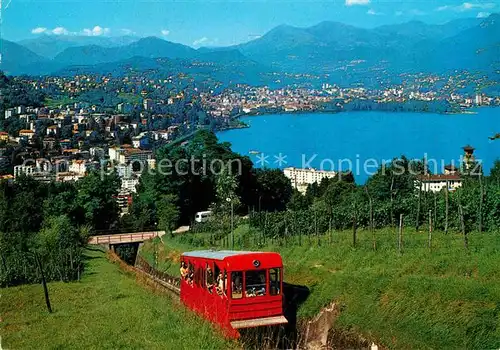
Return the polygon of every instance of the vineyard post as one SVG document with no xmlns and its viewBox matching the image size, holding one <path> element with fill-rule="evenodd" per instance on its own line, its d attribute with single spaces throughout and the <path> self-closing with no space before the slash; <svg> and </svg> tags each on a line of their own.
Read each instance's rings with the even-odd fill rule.
<svg viewBox="0 0 500 350">
<path fill-rule="evenodd" d="M 419 184 L 419 190 L 418 197 L 417 210 L 416 217 L 415 230 L 418 231 L 420 227 L 420 219 L 421 203 L 422 191 L 423 179 L 420 179 Z"/>
<path fill-rule="evenodd" d="M 158 241 L 156 240 L 154 240 L 154 249 L 155 247 L 154 252 L 154 261 L 155 269 L 159 268 L 158 267 L 158 249 L 157 244 L 158 246 Z"/>
<path fill-rule="evenodd" d="M 285 246 L 287 245 L 287 241 L 288 229 L 287 219 L 286 219 L 287 217 L 285 212 L 284 216 L 285 224 L 284 241 Z"/>
<path fill-rule="evenodd" d="M 464 218 L 463 208 L 461 202 L 459 201 L 458 205 L 460 220 L 461 224 L 461 228 L 464 240 L 464 246 L 467 251 L 468 251 L 468 239 L 465 225 Z"/>
<path fill-rule="evenodd" d="M 232 250 L 234 250 L 235 246 L 234 226 L 234 202 L 232 198 L 231 199 L 231 230 L 232 246 Z"/>
<path fill-rule="evenodd" d="M 429 250 L 432 251 L 432 236 L 433 226 L 432 219 L 432 210 L 429 210 L 429 229 L 428 246 Z"/>
<path fill-rule="evenodd" d="M 52 310 L 48 291 L 47 284 L 43 270 L 43 267 L 40 259 L 37 253 L 35 251 L 33 254 L 39 270 L 41 276 L 42 284 L 44 291 L 44 295 L 46 303 L 47 308 L 49 313 L 52 313 Z"/>
<path fill-rule="evenodd" d="M 332 220 L 330 216 L 329 223 L 329 232 L 328 230 L 329 236 L 329 243 L 331 246 L 332 242 Z"/>
<path fill-rule="evenodd" d="M 372 199 L 370 195 L 367 187 L 365 185 L 365 190 L 369 200 L 370 221 L 370 230 L 372 235 L 373 243 L 373 249 L 375 252 L 376 248 L 376 240 L 374 228 L 373 209 L 373 204 Z"/>
<path fill-rule="evenodd" d="M 309 221 L 308 237 L 308 243 L 310 247 L 311 245 L 311 237 L 314 232 L 314 228 L 312 228 L 311 224 Z"/>
<path fill-rule="evenodd" d="M 297 214 L 295 214 L 295 220 L 296 224 L 295 226 L 297 229 L 297 225 L 298 227 L 298 234 L 299 246 L 302 246 L 302 227 L 299 226 L 297 224 Z"/>
<path fill-rule="evenodd" d="M 433 215 L 434 213 L 433 221 L 434 225 L 438 225 L 436 224 L 437 222 L 437 192 L 434 192 L 434 210 Z"/>
<path fill-rule="evenodd" d="M 265 215 L 265 219 L 264 230 L 262 236 L 263 238 L 263 242 L 260 243 L 264 245 L 266 244 L 267 231 L 268 219 L 268 213 L 266 210 Z"/>
<path fill-rule="evenodd" d="M 400 214 L 399 224 L 398 245 L 398 251 L 401 256 L 402 253 L 402 247 L 403 241 L 402 243 L 403 227 L 403 214 Z"/>
<path fill-rule="evenodd" d="M 353 225 L 352 227 L 353 231 L 353 237 L 352 235 L 353 243 L 353 247 L 356 247 L 357 233 L 357 212 L 356 201 L 354 204 Z"/>
<path fill-rule="evenodd" d="M 317 213 L 315 208 L 315 235 L 317 239 L 317 244 L 318 246 L 322 245 L 320 243 L 320 239 L 321 239 L 318 231 L 317 220 Z"/>
<path fill-rule="evenodd" d="M 449 217 L 449 187 L 448 180 L 446 181 L 445 196 L 445 224 L 444 233 L 446 234 L 448 233 Z"/>
<path fill-rule="evenodd" d="M 394 178 L 394 177 L 391 171 L 391 178 L 390 197 L 390 214 L 391 226 L 393 227 L 395 226 L 394 222 L 393 203 L 394 199 L 393 196 Z"/>
<path fill-rule="evenodd" d="M 314 233 L 317 239 L 318 234 L 317 223 L 317 213 L 315 208 L 314 211 Z"/>
<path fill-rule="evenodd" d="M 479 219 L 478 230 L 481 234 L 483 231 L 483 212 L 484 192 L 484 188 L 482 178 L 482 174 L 479 174 L 480 193 L 479 212 Z"/>
</svg>

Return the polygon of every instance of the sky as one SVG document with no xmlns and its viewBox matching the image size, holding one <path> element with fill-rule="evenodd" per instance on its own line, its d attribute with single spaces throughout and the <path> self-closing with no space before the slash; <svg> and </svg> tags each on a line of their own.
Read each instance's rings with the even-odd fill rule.
<svg viewBox="0 0 500 350">
<path fill-rule="evenodd" d="M 307 27 L 323 21 L 336 21 L 361 27 L 374 27 L 380 25 L 406 22 L 412 20 L 417 20 L 429 23 L 444 23 L 454 19 L 466 17 L 484 17 L 495 12 L 500 12 L 500 0 L 418 0 L 408 1 L 386 0 L 188 0 L 181 1 L 171 0 L 152 0 L 148 1 L 124 0 L 0 0 L 3 4 L 1 33 L 3 38 L 14 41 L 31 38 L 41 35 L 73 35 L 106 36 L 134 35 L 139 37 L 154 36 L 194 47 L 207 46 L 226 46 L 248 41 L 257 38 L 278 25 L 285 24 L 301 27 Z"/>
</svg>

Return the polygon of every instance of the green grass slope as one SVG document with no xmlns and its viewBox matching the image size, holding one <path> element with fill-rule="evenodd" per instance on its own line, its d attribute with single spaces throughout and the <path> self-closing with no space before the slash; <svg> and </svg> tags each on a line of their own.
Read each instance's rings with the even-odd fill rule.
<svg viewBox="0 0 500 350">
<path fill-rule="evenodd" d="M 236 348 L 236 344 L 227 341 L 220 337 L 212 326 L 178 304 L 169 297 L 155 294 L 136 284 L 134 277 L 121 271 L 118 266 L 110 263 L 102 252 L 89 251 L 88 262 L 83 278 L 80 282 L 66 283 L 49 283 L 49 291 L 54 312 L 50 314 L 46 311 L 41 284 L 0 289 L 0 335 L 4 349 L 221 349 Z"/>
<path fill-rule="evenodd" d="M 311 318 L 333 299 L 342 304 L 342 312 L 336 324 L 340 328 L 354 330 L 390 348 L 399 349 L 415 348 L 424 349 L 499 349 L 500 343 L 500 234 L 469 234 L 469 250 L 465 251 L 462 235 L 456 234 L 433 233 L 432 250 L 428 250 L 428 233 L 405 229 L 403 237 L 403 247 L 401 256 L 397 248 L 398 237 L 394 229 L 376 230 L 377 251 L 373 251 L 373 237 L 369 231 L 358 231 L 356 248 L 352 247 L 352 232 L 336 232 L 318 237 L 293 237 L 286 239 L 263 240 L 259 233 L 253 231 L 246 226 L 240 226 L 235 233 L 236 248 L 281 252 L 284 262 L 285 282 L 308 286 L 311 292 L 309 297 L 301 306 L 298 312 L 301 319 Z M 189 234 L 171 239 L 164 239 L 165 245 L 150 243 L 145 246 L 143 256 L 154 264 L 154 250 L 158 251 L 158 268 L 178 274 L 177 256 L 182 251 L 221 245 L 221 240 L 214 243 L 209 234 Z"/>
</svg>

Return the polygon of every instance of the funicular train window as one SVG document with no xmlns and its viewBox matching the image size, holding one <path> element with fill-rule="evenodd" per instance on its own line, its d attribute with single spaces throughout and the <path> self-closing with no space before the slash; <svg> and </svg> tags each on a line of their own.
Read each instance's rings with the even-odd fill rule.
<svg viewBox="0 0 500 350">
<path fill-rule="evenodd" d="M 243 273 L 239 271 L 237 272 L 232 272 L 231 275 L 231 294 L 233 299 L 238 299 L 242 298 L 243 294 L 242 292 L 243 284 Z"/>
<path fill-rule="evenodd" d="M 191 261 L 188 261 L 187 281 L 192 285 L 195 279 L 195 270 L 194 266 Z"/>
<path fill-rule="evenodd" d="M 211 294 L 213 291 L 215 279 L 214 281 L 214 273 L 212 269 L 211 264 L 207 263 L 206 266 L 206 287 L 207 289 Z"/>
<path fill-rule="evenodd" d="M 254 271 L 245 271 L 245 297 L 255 297 L 262 296 L 266 295 L 266 270 L 258 270 Z"/>
<path fill-rule="evenodd" d="M 226 294 L 226 282 L 227 276 L 225 270 L 224 271 L 219 267 L 217 263 L 214 266 L 215 273 L 214 276 L 216 277 L 215 281 L 215 285 L 217 294 L 222 296 Z"/>
<path fill-rule="evenodd" d="M 281 288 L 280 279 L 280 268 L 274 268 L 269 270 L 270 282 L 270 295 L 278 295 L 281 293 L 280 288 Z"/>
</svg>

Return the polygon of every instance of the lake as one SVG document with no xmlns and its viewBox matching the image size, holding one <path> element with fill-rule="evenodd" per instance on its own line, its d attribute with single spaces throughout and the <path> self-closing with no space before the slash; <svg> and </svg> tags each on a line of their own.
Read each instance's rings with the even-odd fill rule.
<svg viewBox="0 0 500 350">
<path fill-rule="evenodd" d="M 230 142 L 233 150 L 243 155 L 248 155 L 257 167 L 283 168 L 288 166 L 305 167 L 328 170 L 352 170 L 358 183 L 363 183 L 383 161 L 404 155 L 411 159 L 422 159 L 427 155 L 432 172 L 441 172 L 444 165 L 454 162 L 457 167 L 463 152 L 462 147 L 469 144 L 476 148 L 475 153 L 476 159 L 482 161 L 487 174 L 495 159 L 500 158 L 500 140 L 491 141 L 487 138 L 500 132 L 500 107 L 474 109 L 475 114 L 463 114 L 445 115 L 428 113 L 366 112 L 279 114 L 245 117 L 241 119 L 250 125 L 250 128 L 230 130 L 221 132 L 217 135 L 220 140 Z M 248 153 L 257 150 L 259 155 Z"/>
</svg>

